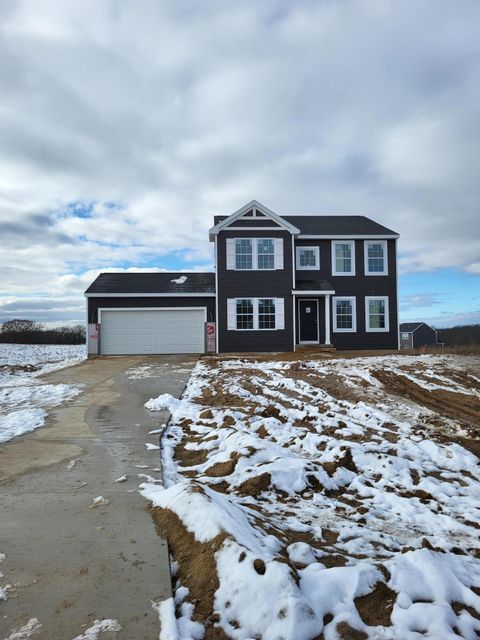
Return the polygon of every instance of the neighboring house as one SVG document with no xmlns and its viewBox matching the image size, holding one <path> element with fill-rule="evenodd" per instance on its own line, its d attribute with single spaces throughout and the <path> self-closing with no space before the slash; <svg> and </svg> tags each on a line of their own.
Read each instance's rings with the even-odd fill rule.
<svg viewBox="0 0 480 640">
<path fill-rule="evenodd" d="M 297 215 L 281 216 L 253 200 L 230 216 L 216 216 L 209 235 L 215 246 L 216 273 L 102 273 L 86 291 L 89 329 L 89 352 L 105 354 L 150 353 L 198 353 L 206 350 L 205 323 L 209 323 L 208 335 L 215 333 L 215 340 L 207 348 L 218 352 L 291 351 L 301 345 L 324 345 L 344 349 L 398 349 L 397 292 L 397 233 L 363 216 Z"/>
<path fill-rule="evenodd" d="M 424 346 L 434 346 L 439 345 L 437 338 L 437 331 L 425 323 L 423 322 L 410 322 L 406 323 L 401 323 L 399 328 L 400 332 L 400 349 L 412 349 Z"/>
</svg>

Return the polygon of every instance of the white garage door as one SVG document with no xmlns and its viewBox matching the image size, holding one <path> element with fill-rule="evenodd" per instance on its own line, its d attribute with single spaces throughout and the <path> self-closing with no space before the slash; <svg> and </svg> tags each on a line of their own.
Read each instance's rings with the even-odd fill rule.
<svg viewBox="0 0 480 640">
<path fill-rule="evenodd" d="M 148 309 L 134 310 L 102 310 L 100 316 L 100 327 L 101 353 L 105 355 L 146 354 L 204 353 L 204 323 L 206 319 L 205 308 L 187 309 L 178 308 L 155 310 Z"/>
</svg>

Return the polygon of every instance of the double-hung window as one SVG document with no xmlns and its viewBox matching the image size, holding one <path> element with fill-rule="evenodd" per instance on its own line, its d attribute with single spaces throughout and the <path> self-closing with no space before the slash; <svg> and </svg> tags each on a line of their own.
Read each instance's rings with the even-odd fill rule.
<svg viewBox="0 0 480 640">
<path fill-rule="evenodd" d="M 227 269 L 240 270 L 268 270 L 283 269 L 283 239 L 277 238 L 237 238 L 233 239 L 227 239 Z"/>
<path fill-rule="evenodd" d="M 388 296 L 367 296 L 365 299 L 366 327 L 366 332 L 389 332 L 389 311 Z"/>
<path fill-rule="evenodd" d="M 275 258 L 274 239 L 257 239 L 257 267 L 260 271 L 262 269 L 273 270 L 275 267 Z"/>
<path fill-rule="evenodd" d="M 332 241 L 332 275 L 355 275 L 355 245 L 354 241 Z"/>
<path fill-rule="evenodd" d="M 366 275 L 388 275 L 387 258 L 387 241 L 365 241 L 364 246 L 365 272 Z"/>
<path fill-rule="evenodd" d="M 297 270 L 318 270 L 320 267 L 319 256 L 319 247 L 311 246 L 307 247 L 297 246 L 296 249 L 296 266 Z"/>
<path fill-rule="evenodd" d="M 356 298 L 351 296 L 346 297 L 333 297 L 333 328 L 334 332 L 356 332 Z"/>
<path fill-rule="evenodd" d="M 252 239 L 235 239 L 235 268 L 239 270 L 251 270 L 253 267 L 253 254 Z"/>
<path fill-rule="evenodd" d="M 254 329 L 254 312 L 253 303 L 252 299 L 236 299 L 236 323 L 237 329 L 243 330 Z"/>
<path fill-rule="evenodd" d="M 243 331 L 254 330 L 269 330 L 284 329 L 285 325 L 284 316 L 284 298 L 233 298 L 227 300 L 227 326 L 229 330 Z"/>
</svg>

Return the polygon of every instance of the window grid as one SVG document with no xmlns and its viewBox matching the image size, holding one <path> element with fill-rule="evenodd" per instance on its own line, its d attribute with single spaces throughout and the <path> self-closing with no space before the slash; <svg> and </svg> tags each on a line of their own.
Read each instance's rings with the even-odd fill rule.
<svg viewBox="0 0 480 640">
<path fill-rule="evenodd" d="M 259 329 L 275 329 L 275 299 L 258 299 L 258 321 Z"/>
<path fill-rule="evenodd" d="M 254 318 L 253 301 L 250 299 L 238 299 L 236 302 L 236 309 L 237 329 L 254 329 Z"/>
<path fill-rule="evenodd" d="M 274 269 L 274 243 L 273 239 L 259 239 L 257 242 L 257 247 L 258 269 Z"/>
<path fill-rule="evenodd" d="M 384 272 L 384 245 L 381 243 L 368 243 L 367 248 L 367 265 L 369 273 L 380 273 Z"/>
<path fill-rule="evenodd" d="M 235 244 L 236 269 L 252 269 L 253 262 L 253 258 L 252 241 L 249 239 L 236 239 Z"/>
<path fill-rule="evenodd" d="M 368 300 L 368 324 L 370 329 L 386 329 L 386 315 L 385 300 L 381 299 L 375 300 Z"/>
<path fill-rule="evenodd" d="M 300 266 L 316 266 L 316 255 L 313 249 L 300 249 Z"/>
<path fill-rule="evenodd" d="M 341 273 L 350 273 L 352 270 L 352 248 L 350 243 L 335 243 L 335 260 L 336 272 Z"/>
<path fill-rule="evenodd" d="M 336 300 L 336 323 L 337 329 L 353 329 L 353 307 L 351 301 L 347 300 Z"/>
</svg>

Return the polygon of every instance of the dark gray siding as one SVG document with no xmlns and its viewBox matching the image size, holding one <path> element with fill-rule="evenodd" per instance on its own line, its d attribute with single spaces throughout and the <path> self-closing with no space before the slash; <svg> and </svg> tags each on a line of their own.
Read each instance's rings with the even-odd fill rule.
<svg viewBox="0 0 480 640">
<path fill-rule="evenodd" d="M 418 348 L 422 346 L 432 346 L 437 343 L 437 339 L 436 332 L 432 328 L 427 325 L 423 324 L 413 332 L 413 347 Z"/>
<path fill-rule="evenodd" d="M 215 321 L 215 297 L 105 297 L 90 297 L 88 300 L 88 323 L 98 323 L 98 308 L 127 308 L 176 307 L 207 307 L 207 321 Z"/>
<path fill-rule="evenodd" d="M 220 352 L 277 351 L 288 351 L 293 349 L 293 304 L 292 299 L 293 273 L 291 236 L 289 232 L 273 230 L 271 231 L 248 231 L 248 237 L 257 238 L 269 237 L 274 238 L 284 238 L 284 269 L 272 271 L 235 271 L 226 269 L 226 238 L 242 237 L 241 231 L 221 231 L 217 237 L 218 299 L 218 318 L 219 348 Z M 227 299 L 236 297 L 283 297 L 285 302 L 285 329 L 270 331 L 235 331 L 227 329 Z"/>
<path fill-rule="evenodd" d="M 298 240 L 295 246 L 320 246 L 320 271 L 296 270 L 296 280 L 312 281 L 312 287 L 321 280 L 326 280 L 331 283 L 336 296 L 356 296 L 357 324 L 357 331 L 353 333 L 334 333 L 333 328 L 333 307 L 331 322 L 331 338 L 333 345 L 339 349 L 398 349 L 396 270 L 396 253 L 395 240 L 388 240 L 388 276 L 366 276 L 364 268 L 364 240 L 355 240 L 355 276 L 332 276 L 331 255 L 331 240 Z M 365 296 L 389 296 L 389 332 L 366 332 L 365 327 Z M 320 313 L 320 332 L 324 331 L 325 316 Z"/>
</svg>

